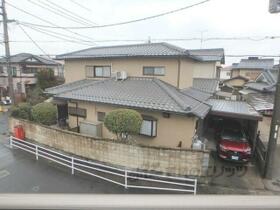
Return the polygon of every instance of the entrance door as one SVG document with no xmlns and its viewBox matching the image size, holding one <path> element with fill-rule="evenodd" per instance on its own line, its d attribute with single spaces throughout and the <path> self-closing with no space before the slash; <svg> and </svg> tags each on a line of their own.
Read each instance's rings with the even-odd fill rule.
<svg viewBox="0 0 280 210">
<path fill-rule="evenodd" d="M 57 105 L 58 115 L 58 125 L 61 127 L 65 127 L 66 125 L 66 121 L 68 118 L 68 105 L 66 104 L 62 104 L 64 105 Z"/>
</svg>

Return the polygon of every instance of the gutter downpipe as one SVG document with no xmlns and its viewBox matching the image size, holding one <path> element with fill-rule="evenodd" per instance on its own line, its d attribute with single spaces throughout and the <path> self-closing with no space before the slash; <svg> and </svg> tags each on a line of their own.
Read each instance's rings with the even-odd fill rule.
<svg viewBox="0 0 280 210">
<path fill-rule="evenodd" d="M 181 68 L 181 58 L 180 56 L 177 60 L 178 64 L 178 69 L 177 82 L 177 88 L 179 89 L 180 84 L 180 80 Z"/>
</svg>

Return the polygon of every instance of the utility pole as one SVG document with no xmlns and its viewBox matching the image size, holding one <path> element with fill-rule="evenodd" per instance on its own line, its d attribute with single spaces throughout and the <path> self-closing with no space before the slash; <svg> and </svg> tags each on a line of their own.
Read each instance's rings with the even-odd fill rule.
<svg viewBox="0 0 280 210">
<path fill-rule="evenodd" d="M 3 20 L 2 18 L 3 24 L 4 39 L 5 49 L 6 65 L 7 67 L 8 79 L 9 95 L 11 99 L 13 105 L 15 102 L 14 90 L 13 85 L 13 78 L 11 66 L 10 61 L 10 54 L 9 41 L 8 28 L 7 23 L 10 22 L 14 22 L 9 20 L 8 21 L 5 5 L 5 0 L 2 0 L 2 4 L 1 6 L 2 10 L 2 14 Z"/>
<path fill-rule="evenodd" d="M 279 60 L 278 79 L 276 85 L 276 89 L 274 101 L 273 115 L 272 116 L 270 131 L 269 139 L 266 156 L 265 161 L 265 166 L 264 177 L 268 179 L 272 179 L 274 164 L 275 152 L 277 147 L 277 143 L 278 135 L 280 127 L 280 62 Z"/>
<path fill-rule="evenodd" d="M 275 154 L 277 147 L 277 142 L 280 124 L 280 61 L 279 59 L 278 77 L 276 85 L 276 89 L 274 101 L 274 105 L 272 118 L 271 122 L 269 139 L 266 156 L 265 160 L 265 164 L 264 177 L 268 179 L 272 179 L 273 177 L 273 172 L 275 165 L 274 167 L 274 162 Z M 280 1 L 278 0 L 270 0 L 270 13 L 279 13 L 280 11 Z"/>
</svg>

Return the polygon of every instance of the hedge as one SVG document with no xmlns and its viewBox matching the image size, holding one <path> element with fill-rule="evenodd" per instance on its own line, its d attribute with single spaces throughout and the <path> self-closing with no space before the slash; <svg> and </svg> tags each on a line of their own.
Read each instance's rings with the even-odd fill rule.
<svg viewBox="0 0 280 210">
<path fill-rule="evenodd" d="M 17 118 L 25 119 L 28 120 L 32 120 L 31 112 L 32 108 L 32 106 L 28 103 L 21 103 L 17 105 L 16 105 L 11 108 L 11 116 Z"/>
<path fill-rule="evenodd" d="M 57 120 L 57 110 L 56 106 L 50 103 L 44 102 L 42 103 L 40 103 L 34 106 L 32 110 L 32 117 L 34 121 L 45 125 L 51 125 L 56 124 Z"/>
</svg>

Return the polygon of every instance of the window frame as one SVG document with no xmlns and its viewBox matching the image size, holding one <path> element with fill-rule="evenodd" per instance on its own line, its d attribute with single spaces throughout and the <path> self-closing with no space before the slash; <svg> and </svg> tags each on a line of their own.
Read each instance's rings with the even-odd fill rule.
<svg viewBox="0 0 280 210">
<path fill-rule="evenodd" d="M 109 65 L 100 65 L 98 66 L 93 66 L 93 74 L 94 78 L 110 78 L 112 74 L 111 70 L 111 66 Z M 102 71 L 102 75 L 104 75 L 104 71 L 103 73 L 104 69 L 103 68 L 105 67 L 109 67 L 110 69 L 110 75 L 108 76 L 96 76 L 96 68 L 99 68 L 102 67 Z"/>
<path fill-rule="evenodd" d="M 86 118 L 87 116 L 87 110 L 83 108 L 68 106 L 68 115 L 79 117 Z"/>
<path fill-rule="evenodd" d="M 111 65 L 86 65 L 85 68 L 85 77 L 88 78 L 110 78 L 112 75 L 112 70 Z M 110 69 L 110 76 L 96 76 L 96 68 L 98 68 L 99 67 L 109 67 Z M 89 67 L 92 72 L 92 74 L 88 75 L 88 69 Z M 103 75 L 103 70 L 102 73 Z"/>
<path fill-rule="evenodd" d="M 158 121 L 157 119 L 151 116 L 142 115 L 143 121 L 149 121 L 151 124 L 151 134 L 149 135 L 141 133 L 141 129 L 140 128 L 139 135 L 153 138 L 157 137 L 157 133 Z M 141 123 L 141 127 L 142 129 L 142 125 Z M 155 126 L 154 124 L 155 122 Z M 154 132 L 154 136 L 153 134 Z"/>
<path fill-rule="evenodd" d="M 104 112 L 97 111 L 97 121 L 102 122 L 104 122 L 106 115 L 106 113 Z M 102 120 L 100 120 L 99 115 L 100 114 L 104 114 L 104 116 Z"/>
<path fill-rule="evenodd" d="M 165 76 L 166 72 L 166 70 L 165 66 L 143 66 L 143 72 L 142 72 L 144 76 Z M 155 71 L 156 68 L 163 68 L 164 69 L 164 73 L 162 74 L 156 74 Z M 153 68 L 153 74 L 146 74 L 145 72 L 145 68 Z"/>
</svg>

